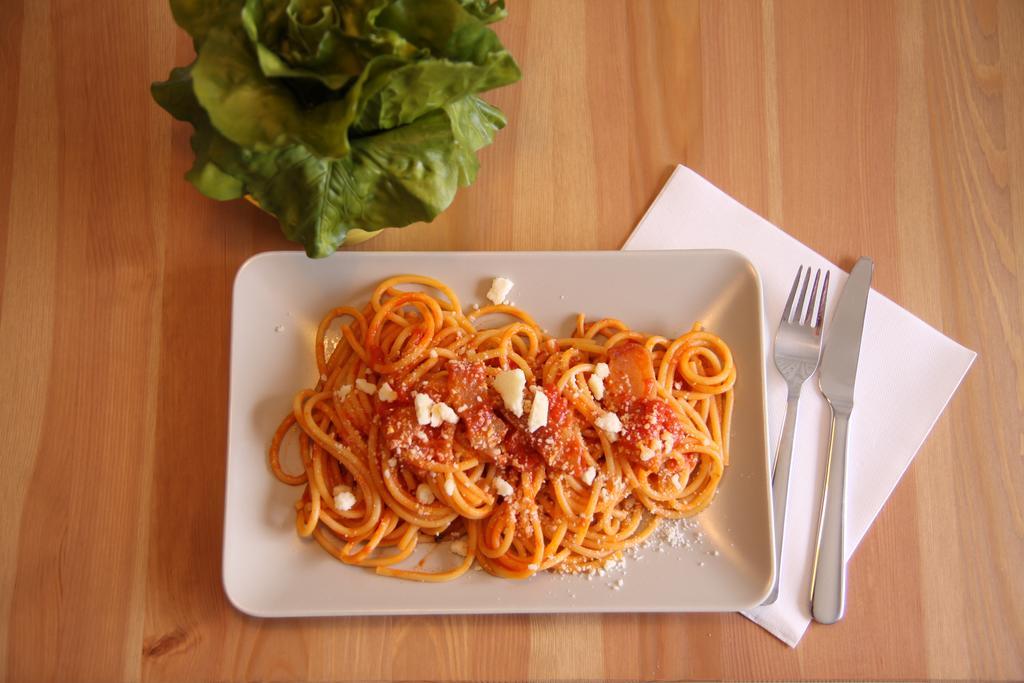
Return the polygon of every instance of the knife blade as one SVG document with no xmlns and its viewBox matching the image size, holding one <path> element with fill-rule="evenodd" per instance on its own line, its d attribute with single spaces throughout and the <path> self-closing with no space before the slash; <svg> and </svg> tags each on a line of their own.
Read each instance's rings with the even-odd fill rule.
<svg viewBox="0 0 1024 683">
<path fill-rule="evenodd" d="M 873 273 L 873 261 L 868 257 L 861 257 L 854 266 L 841 294 L 830 327 L 829 339 L 824 347 L 819 377 L 819 387 L 831 404 L 852 407 L 855 381 L 858 365 L 867 299 Z"/>
<path fill-rule="evenodd" d="M 849 420 L 853 409 L 854 389 L 862 341 L 864 320 L 874 265 L 869 257 L 861 257 L 853 268 L 837 304 L 831 325 L 829 338 L 824 347 L 819 376 L 819 387 L 829 403 L 832 413 L 830 441 L 824 481 L 817 541 L 811 583 L 811 612 L 816 621 L 827 624 L 835 623 L 844 616 L 846 595 L 845 528 L 845 506 L 846 462 Z"/>
</svg>

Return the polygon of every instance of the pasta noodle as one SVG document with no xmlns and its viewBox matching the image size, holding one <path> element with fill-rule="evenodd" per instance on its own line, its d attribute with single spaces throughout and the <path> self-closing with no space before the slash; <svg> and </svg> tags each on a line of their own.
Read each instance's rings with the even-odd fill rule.
<svg viewBox="0 0 1024 683">
<path fill-rule="evenodd" d="M 295 505 L 297 534 L 312 538 L 342 563 L 372 568 L 380 575 L 422 581 L 445 581 L 457 578 L 475 564 L 497 577 L 526 578 L 540 571 L 584 572 L 597 570 L 649 536 L 662 520 L 693 516 L 710 504 L 729 459 L 729 434 L 736 370 L 728 345 L 698 325 L 674 340 L 640 333 L 615 318 L 588 322 L 581 313 L 569 337 L 552 337 L 524 311 L 511 305 L 490 305 L 465 313 L 456 294 L 444 283 L 428 277 L 404 274 L 379 283 L 365 307 L 342 306 L 329 311 L 317 328 L 314 350 L 320 377 L 313 388 L 300 391 L 272 439 L 268 455 L 271 470 L 281 482 L 303 489 Z M 464 557 L 453 569 L 435 572 L 399 567 L 424 540 L 454 539 Z M 281 464 L 282 442 L 291 431 L 297 434 L 302 471 L 288 473 Z M 336 345 L 326 340 L 335 325 L 341 325 Z"/>
</svg>

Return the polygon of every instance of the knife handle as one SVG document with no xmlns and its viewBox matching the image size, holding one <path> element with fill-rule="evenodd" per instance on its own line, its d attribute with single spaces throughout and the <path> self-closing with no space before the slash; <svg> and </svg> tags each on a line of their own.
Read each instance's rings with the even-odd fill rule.
<svg viewBox="0 0 1024 683">
<path fill-rule="evenodd" d="M 813 618 L 820 623 L 831 624 L 842 619 L 845 609 L 846 585 L 845 536 L 845 496 L 847 465 L 846 461 L 848 428 L 850 412 L 845 410 L 837 411 L 833 405 L 832 412 L 831 443 L 827 462 L 817 545 L 811 583 L 811 609 Z"/>
</svg>

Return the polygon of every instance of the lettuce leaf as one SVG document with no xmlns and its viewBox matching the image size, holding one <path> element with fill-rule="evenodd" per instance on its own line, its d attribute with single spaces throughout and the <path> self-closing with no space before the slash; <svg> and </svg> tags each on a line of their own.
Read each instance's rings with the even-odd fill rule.
<svg viewBox="0 0 1024 683">
<path fill-rule="evenodd" d="M 506 119 L 476 94 L 520 79 L 520 69 L 488 25 L 505 16 L 504 1 L 464 0 L 170 0 L 175 19 L 195 39 L 197 58 L 190 66 L 173 69 L 168 80 L 152 84 L 153 98 L 169 113 L 195 127 L 191 142 L 196 160 L 186 176 L 203 194 L 222 201 L 248 195 L 278 219 L 285 234 L 305 247 L 310 256 L 325 256 L 342 245 L 351 229 L 370 231 L 432 219 L 450 204 L 458 188 L 472 183 L 478 171 L 477 150 L 490 143 Z"/>
<path fill-rule="evenodd" d="M 204 41 L 209 31 L 214 28 L 219 27 L 223 28 L 235 25 L 240 21 L 240 14 L 242 6 L 242 0 L 171 0 L 171 8 L 176 23 L 192 36 L 197 45 Z"/>
<path fill-rule="evenodd" d="M 191 123 L 195 129 L 190 143 L 196 156 L 193 166 L 186 174 L 186 178 L 204 194 L 212 199 L 223 200 L 238 199 L 246 193 L 242 179 L 245 175 L 240 160 L 240 149 L 221 135 L 210 123 L 209 118 L 196 99 L 192 86 L 191 66 L 173 69 L 167 81 L 155 83 L 151 89 L 154 99 L 175 118 Z"/>
<path fill-rule="evenodd" d="M 328 255 L 344 243 L 346 233 L 351 229 L 375 230 L 407 222 L 432 220 L 451 203 L 459 186 L 469 185 L 476 177 L 478 162 L 475 151 L 489 143 L 506 121 L 499 111 L 474 96 L 467 96 L 410 124 L 353 141 L 351 154 L 341 159 L 325 159 L 298 145 L 276 152 L 253 157 L 247 164 L 249 191 L 263 208 L 278 217 L 286 237 L 305 245 L 308 256 L 317 257 Z"/>
<path fill-rule="evenodd" d="M 374 58 L 381 55 L 412 56 L 417 50 L 396 34 L 376 32 L 367 37 L 355 31 L 360 26 L 372 26 L 373 19 L 383 7 L 380 1 L 363 3 L 351 2 L 338 9 L 331 0 L 306 0 L 302 2 L 266 2 L 262 0 L 247 0 L 242 12 L 242 25 L 249 39 L 255 47 L 260 68 L 267 77 L 305 78 L 319 80 L 329 89 L 338 90 L 355 80 Z"/>
<path fill-rule="evenodd" d="M 357 88 L 350 89 L 347 98 L 327 99 L 310 107 L 301 101 L 286 81 L 267 78 L 260 69 L 256 56 L 241 29 L 212 29 L 200 49 L 193 69 L 194 89 L 200 105 L 207 111 L 214 126 L 235 143 L 261 151 L 297 144 L 307 145 L 318 154 L 340 157 L 348 154 L 348 130 L 356 114 L 360 94 Z"/>
<path fill-rule="evenodd" d="M 500 20 L 506 18 L 507 14 L 504 0 L 460 0 L 460 2 L 466 10 L 471 13 L 485 23 L 492 23 Z"/>
<path fill-rule="evenodd" d="M 475 151 L 490 143 L 506 122 L 501 112 L 475 96 L 467 96 L 400 127 L 354 140 L 349 155 L 338 159 L 323 157 L 300 144 L 263 152 L 248 151 L 220 133 L 200 105 L 189 83 L 189 68 L 175 69 L 168 81 L 153 85 L 154 98 L 173 115 L 195 127 L 191 142 L 196 159 L 186 178 L 205 195 L 216 200 L 234 199 L 247 194 L 278 218 L 285 236 L 304 245 L 309 257 L 327 256 L 343 244 L 350 229 L 375 230 L 416 221 L 431 221 L 451 203 L 458 188 L 473 183 L 479 166 Z"/>
</svg>

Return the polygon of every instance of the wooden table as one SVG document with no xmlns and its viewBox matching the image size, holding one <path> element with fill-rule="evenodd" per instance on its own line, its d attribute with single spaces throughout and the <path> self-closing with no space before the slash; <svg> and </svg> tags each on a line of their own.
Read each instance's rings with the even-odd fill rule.
<svg viewBox="0 0 1024 683">
<path fill-rule="evenodd" d="M 842 677 L 1024 679 L 1024 343 L 1024 2 L 582 2 L 511 1 L 511 17 L 498 29 L 524 68 L 523 82 L 490 95 L 512 122 L 484 154 L 481 177 L 436 223 L 391 231 L 369 245 L 376 249 L 617 249 L 676 164 L 685 163 L 816 250 L 846 266 L 862 252 L 876 257 L 878 289 L 981 355 L 852 562 L 849 613 L 836 627 L 813 626 L 795 651 L 736 614 L 381 618 L 264 621 L 243 616 L 227 604 L 220 582 L 231 285 L 235 269 L 254 252 L 288 247 L 273 221 L 242 202 L 222 204 L 205 199 L 181 178 L 191 161 L 187 129 L 152 104 L 147 85 L 190 59 L 191 46 L 160 1 L 5 0 L 0 5 L 0 486 L 0 674 L 12 681 L 649 678 Z"/>
</svg>

